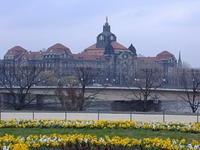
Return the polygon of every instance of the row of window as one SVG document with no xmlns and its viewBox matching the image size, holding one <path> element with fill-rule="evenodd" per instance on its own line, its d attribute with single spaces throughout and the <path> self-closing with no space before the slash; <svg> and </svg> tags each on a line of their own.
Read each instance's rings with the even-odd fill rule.
<svg viewBox="0 0 200 150">
<path fill-rule="evenodd" d="M 99 41 L 107 40 L 106 39 L 104 36 L 104 35 L 101 34 L 98 38 Z M 109 40 L 114 41 L 116 40 L 116 37 L 113 35 L 112 34 L 109 38 Z"/>
<path fill-rule="evenodd" d="M 66 58 L 67 55 L 65 54 L 47 54 L 42 56 L 45 58 Z"/>
<path fill-rule="evenodd" d="M 14 55 L 6 55 L 5 57 L 4 55 L 4 59 L 14 59 Z"/>
</svg>

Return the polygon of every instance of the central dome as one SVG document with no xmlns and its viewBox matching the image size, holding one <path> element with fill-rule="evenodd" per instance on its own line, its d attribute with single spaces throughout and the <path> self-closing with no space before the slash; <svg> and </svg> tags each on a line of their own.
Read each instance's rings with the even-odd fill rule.
<svg viewBox="0 0 200 150">
<path fill-rule="evenodd" d="M 73 56 L 78 59 L 86 59 L 93 60 L 101 58 L 104 58 L 105 50 L 105 49 L 109 44 L 114 48 L 110 51 L 112 51 L 112 53 L 116 54 L 124 51 L 128 51 L 128 48 L 127 48 L 121 44 L 117 42 L 117 36 L 116 38 L 115 34 L 111 33 L 110 28 L 110 24 L 109 26 L 108 21 L 106 18 L 106 22 L 103 27 L 103 32 L 98 35 L 97 38 L 97 42 L 94 44 L 90 46 L 80 53 Z M 106 53 L 109 53 L 109 50 L 107 49 Z"/>
</svg>

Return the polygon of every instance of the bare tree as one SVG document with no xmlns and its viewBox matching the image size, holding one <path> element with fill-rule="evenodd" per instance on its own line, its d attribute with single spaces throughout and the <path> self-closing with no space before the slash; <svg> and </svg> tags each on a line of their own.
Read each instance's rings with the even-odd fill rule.
<svg viewBox="0 0 200 150">
<path fill-rule="evenodd" d="M 44 80 L 44 78 L 41 78 L 40 75 L 43 69 L 41 67 L 37 67 L 33 65 L 28 65 L 12 63 L 10 64 L 1 64 L 0 69 L 0 85 L 6 89 L 12 98 L 8 101 L 6 103 L 11 106 L 15 109 L 18 110 L 22 109 L 29 104 L 34 100 L 34 96 L 30 96 L 30 90 L 32 86 L 36 85 Z M 46 76 L 45 79 L 47 78 Z"/>
<path fill-rule="evenodd" d="M 56 88 L 55 94 L 64 110 L 70 110 L 70 111 L 74 110 L 78 110 L 77 108 L 77 104 L 76 100 L 77 102 L 79 98 L 78 96 L 79 96 L 76 91 L 78 87 L 77 86 L 77 81 L 76 77 L 72 76 L 65 76 L 58 80 L 57 90 Z"/>
<path fill-rule="evenodd" d="M 57 85 L 58 80 L 57 79 L 55 73 L 51 71 L 42 71 L 39 76 L 40 81 L 41 80 L 39 84 L 42 85 L 48 86 Z"/>
<path fill-rule="evenodd" d="M 83 110 L 83 109 L 86 104 L 87 100 L 91 99 L 92 98 L 101 91 L 99 90 L 93 91 L 93 93 L 91 93 L 88 95 L 85 94 L 86 88 L 86 86 L 92 85 L 93 81 L 97 79 L 99 75 L 100 71 L 96 68 L 88 67 L 84 67 L 84 66 L 82 67 L 77 67 L 75 71 L 76 71 L 76 75 L 80 84 L 80 89 L 81 87 L 79 94 L 80 95 L 79 98 L 78 102 L 79 104 L 79 109 L 82 110 Z"/>
<path fill-rule="evenodd" d="M 195 70 L 192 69 L 188 70 L 184 70 L 182 71 L 182 75 L 181 79 L 182 81 L 181 83 L 185 91 L 185 95 L 186 96 L 182 97 L 186 103 L 188 103 L 193 113 L 195 113 L 198 109 L 200 106 L 200 74 L 199 70 Z"/>
<path fill-rule="evenodd" d="M 152 91 L 158 88 L 163 86 L 165 80 L 166 79 L 162 78 L 162 70 L 154 68 L 143 68 L 145 69 L 140 69 L 137 74 L 139 78 L 135 78 L 135 86 L 139 88 L 138 94 L 134 92 L 135 97 L 140 100 L 143 100 L 144 103 L 143 108 L 144 111 L 147 111 L 147 102 L 152 95 Z"/>
<path fill-rule="evenodd" d="M 57 97 L 61 103 L 62 106 L 67 110 L 75 110 L 79 111 L 83 110 L 86 105 L 87 104 L 89 99 L 93 98 L 96 94 L 98 94 L 100 90 L 98 90 L 86 95 L 86 87 L 93 84 L 94 80 L 98 77 L 99 71 L 98 69 L 90 68 L 92 67 L 83 66 L 81 67 L 76 67 L 74 71 L 75 72 L 75 76 L 66 82 L 65 81 L 61 79 L 57 89 L 55 92 L 57 96 Z M 64 86 L 66 83 L 67 87 L 65 91 L 64 89 Z"/>
</svg>

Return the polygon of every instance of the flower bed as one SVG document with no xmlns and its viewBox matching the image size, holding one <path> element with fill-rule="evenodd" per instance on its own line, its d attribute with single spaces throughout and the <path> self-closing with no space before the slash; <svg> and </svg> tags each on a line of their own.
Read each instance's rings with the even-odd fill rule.
<svg viewBox="0 0 200 150">
<path fill-rule="evenodd" d="M 114 128 L 140 128 L 145 129 L 160 130 L 164 130 L 177 131 L 195 133 L 200 133 L 200 123 L 189 123 L 169 122 L 146 122 L 126 121 L 104 121 L 84 120 L 78 120 L 74 121 L 70 120 L 65 121 L 63 120 L 10 120 L 8 121 L 1 121 L 0 124 L 0 128 L 6 128 L 4 127 L 15 128 L 88 128 L 95 129 Z"/>
<path fill-rule="evenodd" d="M 200 148 L 200 140 L 199 142 L 194 140 L 190 143 L 187 143 L 187 141 L 183 139 L 181 140 L 170 139 L 152 138 L 137 139 L 129 138 L 111 137 L 107 136 L 103 137 L 99 137 L 90 135 L 83 135 L 79 134 L 73 135 L 61 135 L 53 134 L 51 135 L 31 135 L 27 137 L 20 137 L 22 136 L 15 137 L 11 135 L 6 135 L 2 137 L 0 137 L 0 147 L 4 150 L 39 150 L 43 150 L 47 149 L 52 150 L 88 150 L 122 150 L 120 149 L 127 150 L 142 150 L 146 149 L 151 150 L 188 150 L 186 149 L 193 150 L 199 150 Z"/>
</svg>

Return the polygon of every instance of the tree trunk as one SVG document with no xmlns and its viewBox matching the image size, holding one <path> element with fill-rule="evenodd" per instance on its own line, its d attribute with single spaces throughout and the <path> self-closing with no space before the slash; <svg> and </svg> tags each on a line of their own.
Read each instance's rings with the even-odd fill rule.
<svg viewBox="0 0 200 150">
<path fill-rule="evenodd" d="M 148 97 L 145 93 L 144 97 L 143 110 L 145 113 L 147 110 L 147 101 Z"/>
</svg>

